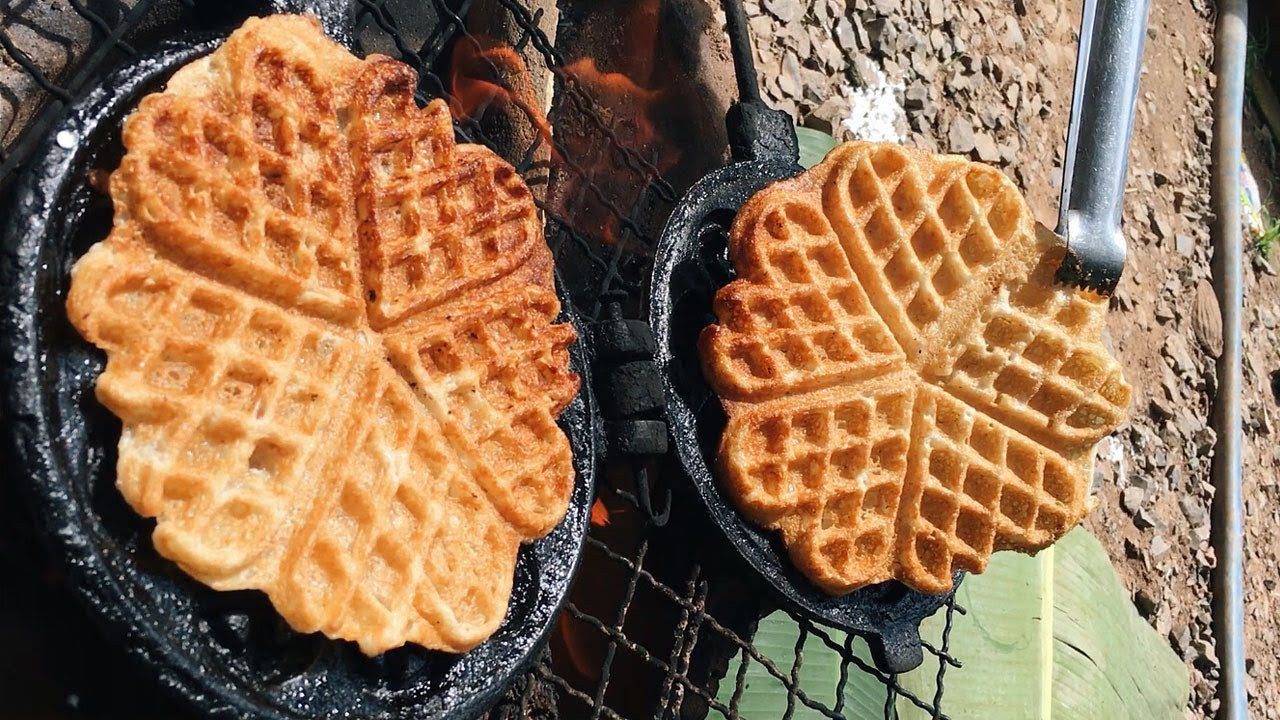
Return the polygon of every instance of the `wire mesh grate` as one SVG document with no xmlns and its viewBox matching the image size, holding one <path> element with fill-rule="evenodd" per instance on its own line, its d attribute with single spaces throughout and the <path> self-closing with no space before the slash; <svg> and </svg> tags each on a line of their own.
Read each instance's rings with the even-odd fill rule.
<svg viewBox="0 0 1280 720">
<path fill-rule="evenodd" d="M 926 697 L 870 663 L 862 640 L 777 608 L 702 516 L 696 498 L 662 481 L 678 474 L 668 458 L 610 467 L 601 486 L 578 580 L 546 651 L 489 714 L 494 718 L 738 718 L 750 693 L 774 692 L 784 702 L 779 716 L 861 717 L 845 698 L 853 681 L 871 678 L 882 687 L 882 717 L 898 718 L 898 707 L 913 707 L 919 716 L 941 719 L 945 673 L 961 664 L 949 651 L 952 619 L 964 610 L 949 600 L 940 637 L 922 645 L 928 662 L 937 665 L 932 691 Z M 511 0 L 484 0 L 488 13 L 498 9 L 515 32 L 502 39 L 506 48 L 545 67 L 554 87 L 544 109 L 519 99 L 520 89 L 500 83 L 511 77 L 510 54 L 494 54 L 493 39 L 474 34 L 468 25 L 482 0 L 432 0 L 418 4 L 392 0 L 354 0 L 346 9 L 351 42 L 357 51 L 386 53 L 411 65 L 420 73 L 419 101 L 440 97 L 451 103 L 460 137 L 492 146 L 542 190 L 534 194 L 547 222 L 547 238 L 586 318 L 598 320 L 608 302 L 619 303 L 634 316 L 642 305 L 655 237 L 684 187 L 672 182 L 649 148 L 630 142 L 617 114 L 602 108 L 600 97 L 548 35 L 546 9 Z M 269 8 L 236 3 L 213 10 L 194 0 L 75 0 L 56 6 L 30 1 L 9 2 L 0 23 L 0 189 L 7 188 L 49 126 L 90 79 L 181 29 L 223 30 Z M 753 642 L 759 623 L 772 612 L 797 628 L 794 645 L 784 657 L 768 654 Z M 459 57 L 480 62 L 485 81 L 499 86 L 480 99 L 457 96 Z M 491 112 L 512 113 L 514 108 L 532 137 L 522 147 L 492 134 Z M 804 659 L 820 652 L 838 657 L 838 676 L 829 689 L 809 682 Z M 571 143 L 563 134 L 538 130 L 573 125 L 589 140 Z M 611 176 L 611 189 L 600 184 L 601 172 Z"/>
</svg>

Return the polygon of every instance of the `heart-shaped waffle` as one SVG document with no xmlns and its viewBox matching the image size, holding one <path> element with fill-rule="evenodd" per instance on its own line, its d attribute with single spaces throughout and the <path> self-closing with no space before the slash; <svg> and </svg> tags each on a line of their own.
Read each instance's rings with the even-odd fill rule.
<svg viewBox="0 0 1280 720">
<path fill-rule="evenodd" d="M 157 520 L 153 538 L 159 552 L 214 589 L 262 589 L 292 627 L 356 641 L 370 655 L 408 642 L 459 653 L 482 642 L 506 614 L 518 546 L 547 533 L 565 514 L 573 481 L 570 447 L 555 418 L 578 391 L 578 378 L 567 370 L 572 328 L 558 324 L 550 256 L 531 195 L 513 169 L 485 148 L 455 144 L 448 110 L 439 100 L 419 110 L 412 99 L 417 76 L 404 65 L 376 56 L 361 61 L 325 37 L 316 21 L 298 15 L 246 21 L 215 53 L 176 72 L 165 91 L 146 97 L 124 125 L 125 154 L 109 185 L 115 210 L 113 231 L 75 264 L 67 310 L 78 331 L 108 354 L 96 395 L 122 422 L 117 485 L 133 509 Z"/>
<path fill-rule="evenodd" d="M 1053 273 L 1064 251 L 1051 233 L 1038 230 L 1017 188 L 997 170 L 953 156 L 932 156 L 890 144 L 854 142 L 837 147 L 818 167 L 759 192 L 738 212 L 728 248 L 738 278 L 717 292 L 714 308 L 719 323 L 705 328 L 699 342 L 705 373 L 729 415 L 718 454 L 721 480 L 747 518 L 779 532 L 795 564 L 820 587 L 834 595 L 895 578 L 922 592 L 946 592 L 956 568 L 981 573 L 994 550 L 1037 552 L 1075 526 L 1088 509 L 1093 445 L 1122 421 L 1131 394 L 1118 365 L 1101 344 L 1106 298 L 1053 284 Z"/>
</svg>

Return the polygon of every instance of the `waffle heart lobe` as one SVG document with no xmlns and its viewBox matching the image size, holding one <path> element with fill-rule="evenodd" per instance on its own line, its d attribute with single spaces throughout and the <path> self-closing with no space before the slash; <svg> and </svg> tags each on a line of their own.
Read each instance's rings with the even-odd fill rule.
<svg viewBox="0 0 1280 720">
<path fill-rule="evenodd" d="M 519 545 L 546 534 L 565 514 L 574 476 L 569 442 L 554 420 L 578 391 L 578 378 L 567 369 L 572 328 L 554 323 L 560 309 L 552 281 L 551 258 L 531 196 L 513 169 L 485 148 L 455 144 L 448 110 L 439 100 L 419 110 L 412 98 L 417 76 L 408 68 L 381 56 L 359 60 L 324 36 L 315 19 L 284 15 L 246 21 L 217 51 L 178 70 L 164 91 L 145 97 L 123 127 L 126 152 L 109 185 L 116 213 L 111 234 L 81 257 L 73 269 L 67 315 L 83 336 L 107 352 L 108 363 L 97 384 L 97 397 L 123 421 L 116 484 L 133 509 L 156 520 L 155 548 L 198 580 L 219 589 L 260 589 L 295 629 L 356 641 L 368 655 L 410 642 L 455 653 L 489 638 L 505 617 Z"/>
<path fill-rule="evenodd" d="M 812 170 L 764 189 L 743 206 L 731 231 L 729 253 L 738 278 L 719 290 L 713 304 L 718 323 L 705 328 L 699 342 L 705 374 L 729 415 L 717 458 L 721 482 L 746 517 L 777 532 L 796 565 L 821 588 L 835 595 L 894 578 L 927 593 L 947 591 L 957 568 L 981 573 L 994 550 L 1038 551 L 1075 526 L 1087 510 L 1093 444 L 1123 421 L 1131 390 L 1101 341 L 1106 300 L 1077 289 L 1054 286 L 1052 274 L 1064 251 L 1052 234 L 1038 231 L 1018 190 L 997 170 L 953 156 L 934 156 L 885 143 L 851 142 L 837 148 Z"/>
</svg>

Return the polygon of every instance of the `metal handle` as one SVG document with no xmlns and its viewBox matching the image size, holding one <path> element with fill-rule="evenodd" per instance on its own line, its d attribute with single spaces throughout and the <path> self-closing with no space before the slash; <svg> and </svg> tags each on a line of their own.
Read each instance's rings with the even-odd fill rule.
<svg viewBox="0 0 1280 720">
<path fill-rule="evenodd" d="M 726 30 L 730 40 L 730 47 L 738 89 L 740 102 L 760 103 L 761 99 L 746 15 L 741 0 L 722 0 L 722 8 L 726 17 Z"/>
<path fill-rule="evenodd" d="M 799 160 L 798 142 L 792 118 L 784 112 L 770 108 L 761 98 L 753 55 L 747 19 L 741 0 L 722 0 L 739 94 L 739 99 L 729 109 L 726 116 L 726 126 L 733 162 L 769 160 L 795 165 Z"/>
<path fill-rule="evenodd" d="M 1097 274 L 1119 279 L 1126 253 L 1125 241 L 1119 230 L 1126 173 L 1150 0 L 1086 0 L 1083 8 L 1075 82 L 1063 171 L 1061 202 L 1057 233 L 1067 239 L 1069 252 L 1059 276 L 1070 261 L 1091 265 L 1083 275 Z"/>
</svg>

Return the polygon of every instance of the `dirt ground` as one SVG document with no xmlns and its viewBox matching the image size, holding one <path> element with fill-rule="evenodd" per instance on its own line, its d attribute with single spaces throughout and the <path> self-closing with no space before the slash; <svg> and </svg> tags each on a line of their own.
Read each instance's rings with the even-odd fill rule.
<svg viewBox="0 0 1280 720">
<path fill-rule="evenodd" d="M 1216 711 L 1217 658 L 1211 630 L 1209 575 L 1215 561 L 1209 542 L 1210 462 L 1216 436 L 1207 425 L 1221 336 L 1210 278 L 1209 148 L 1212 134 L 1213 7 L 1207 0 L 1153 2 L 1132 150 L 1124 223 L 1131 253 L 1108 323 L 1113 346 L 1136 390 L 1130 421 L 1100 448 L 1099 508 L 1085 523 L 1106 545 L 1139 610 L 1187 662 L 1193 688 L 1186 716 L 1205 717 Z M 780 0 L 748 1 L 759 64 L 767 97 L 808 125 L 846 138 L 854 133 L 841 122 L 859 102 L 853 89 L 884 82 L 905 110 L 895 125 L 898 137 L 909 144 L 968 155 L 1001 166 L 1024 190 L 1039 220 L 1055 226 L 1080 3 L 939 0 L 831 0 L 804 5 Z M 1280 718 L 1280 666 L 1274 654 L 1280 621 L 1275 590 L 1280 514 L 1274 483 L 1280 452 L 1274 441 L 1280 361 L 1273 328 L 1280 317 L 1280 278 L 1252 249 L 1246 259 L 1245 392 L 1247 553 L 1246 584 L 1250 709 L 1255 717 Z M 1275 166 L 1274 140 L 1250 110 L 1246 117 L 1249 161 L 1268 197 Z"/>
</svg>

